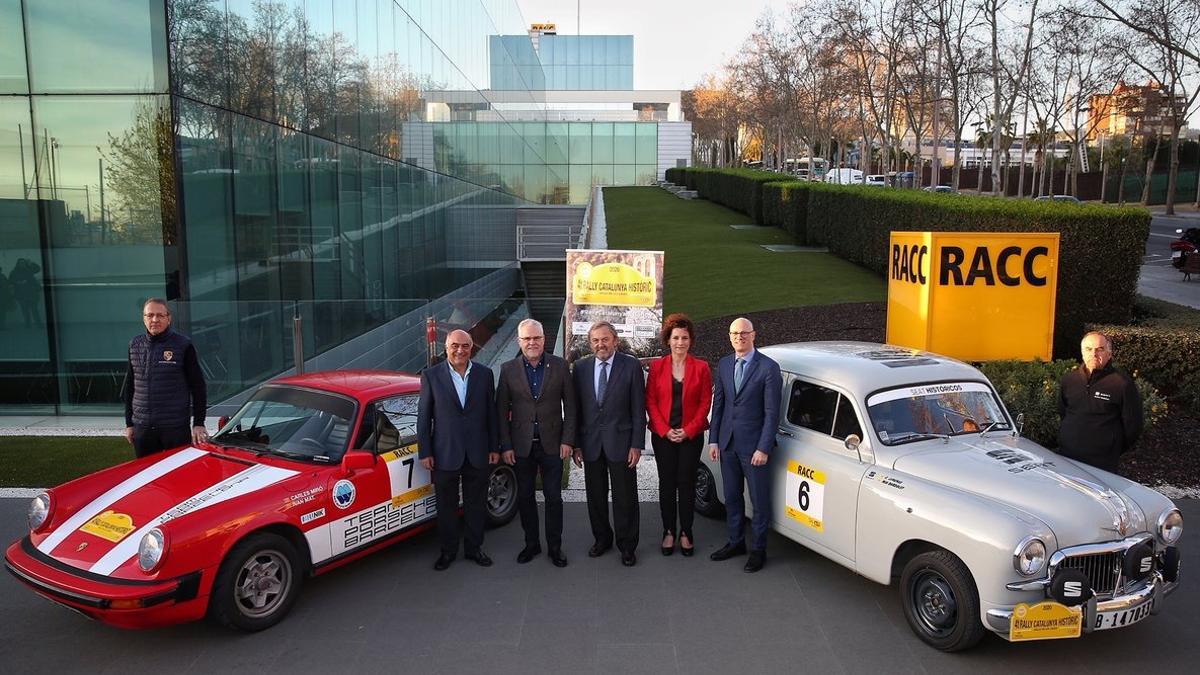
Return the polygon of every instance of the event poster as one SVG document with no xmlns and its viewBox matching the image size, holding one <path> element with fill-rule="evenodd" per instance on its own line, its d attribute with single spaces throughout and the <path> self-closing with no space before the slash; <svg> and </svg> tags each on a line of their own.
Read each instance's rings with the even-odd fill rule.
<svg viewBox="0 0 1200 675">
<path fill-rule="evenodd" d="M 588 337 L 589 326 L 598 321 L 608 321 L 617 328 L 621 350 L 638 357 L 651 356 L 661 352 L 658 336 L 663 320 L 663 251 L 652 251 L 568 249 L 566 253 L 567 279 L 565 320 L 567 353 L 572 359 L 591 353 Z"/>
</svg>

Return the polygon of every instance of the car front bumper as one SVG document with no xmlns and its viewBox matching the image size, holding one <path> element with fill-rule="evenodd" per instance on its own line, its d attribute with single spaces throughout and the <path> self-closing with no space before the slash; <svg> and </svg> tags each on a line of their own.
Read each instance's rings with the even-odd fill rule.
<svg viewBox="0 0 1200 675">
<path fill-rule="evenodd" d="M 1147 601 L 1151 603 L 1151 614 L 1157 614 L 1163 607 L 1163 599 L 1174 591 L 1178 586 L 1178 581 L 1168 582 L 1163 579 L 1160 573 L 1155 572 L 1144 583 L 1109 599 L 1101 599 L 1093 598 L 1082 606 L 1083 612 L 1082 633 L 1092 633 L 1096 624 L 1096 618 L 1099 613 L 1124 610 L 1138 606 Z M 1013 607 L 997 607 L 986 610 L 986 627 L 1006 638 L 1010 630 Z"/>
<path fill-rule="evenodd" d="M 10 546 L 5 555 L 5 567 L 15 577 L 40 595 L 91 618 L 123 628 L 142 628 L 182 622 L 202 617 L 206 608 L 205 598 L 200 597 L 202 573 L 198 571 L 167 580 L 131 580 L 97 575 L 71 567 L 40 552 L 27 536 Z"/>
</svg>

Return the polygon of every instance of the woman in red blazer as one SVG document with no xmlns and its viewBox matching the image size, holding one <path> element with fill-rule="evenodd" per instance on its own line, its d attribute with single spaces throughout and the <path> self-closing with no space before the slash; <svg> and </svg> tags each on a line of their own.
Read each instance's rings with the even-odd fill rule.
<svg viewBox="0 0 1200 675">
<path fill-rule="evenodd" d="M 710 369 L 706 362 L 688 354 L 694 338 L 694 324 L 686 315 L 677 313 L 667 317 L 659 335 L 671 353 L 651 364 L 646 385 L 646 404 L 659 478 L 660 502 L 664 531 L 661 550 L 664 555 L 672 555 L 677 536 L 682 555 L 690 556 L 694 554 L 693 522 L 696 474 L 712 399 L 712 382 Z M 679 527 L 676 529 L 677 510 Z"/>
</svg>

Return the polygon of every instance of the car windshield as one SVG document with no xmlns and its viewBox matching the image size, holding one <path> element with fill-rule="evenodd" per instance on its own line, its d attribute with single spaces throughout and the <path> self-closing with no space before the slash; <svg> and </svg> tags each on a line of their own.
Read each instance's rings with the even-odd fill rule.
<svg viewBox="0 0 1200 675">
<path fill-rule="evenodd" d="M 876 393 L 867 398 L 867 408 L 871 423 L 880 439 L 886 445 L 896 445 L 930 438 L 1011 429 L 1010 425 L 996 396 L 989 386 L 980 382 L 948 382 L 912 385 Z"/>
<path fill-rule="evenodd" d="M 253 396 L 212 439 L 215 443 L 238 447 L 262 454 L 271 454 L 294 459 L 326 463 L 339 461 L 346 450 L 355 414 L 355 405 L 352 401 L 335 395 L 281 386 L 269 386 L 259 389 Z"/>
</svg>

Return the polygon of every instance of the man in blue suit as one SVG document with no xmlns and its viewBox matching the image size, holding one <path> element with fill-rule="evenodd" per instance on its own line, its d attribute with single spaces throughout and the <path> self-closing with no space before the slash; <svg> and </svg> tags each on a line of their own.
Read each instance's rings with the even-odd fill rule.
<svg viewBox="0 0 1200 675">
<path fill-rule="evenodd" d="M 486 502 L 490 465 L 498 462 L 498 427 L 494 397 L 494 378 L 490 369 L 471 360 L 473 341 L 466 331 L 454 330 L 446 338 L 446 361 L 422 371 L 417 425 L 418 455 L 423 466 L 432 473 L 435 490 L 441 553 L 434 565 L 436 571 L 446 570 L 457 554 L 459 537 L 457 511 L 460 480 L 462 487 L 464 518 L 466 526 L 464 556 L 482 566 L 490 566 L 492 561 L 482 548 L 487 509 Z"/>
<path fill-rule="evenodd" d="M 745 572 L 758 572 L 765 564 L 767 535 L 771 516 L 769 463 L 778 425 L 782 378 L 779 366 L 775 361 L 754 349 L 755 332 L 750 320 L 739 318 L 730 324 L 729 335 L 735 353 L 720 359 L 715 383 L 709 435 L 711 460 L 720 459 L 729 538 L 725 546 L 711 554 L 711 560 L 722 561 L 745 553 L 743 484 L 748 484 L 753 510 L 750 556 L 744 567 Z"/>
<path fill-rule="evenodd" d="M 609 322 L 597 322 L 589 329 L 589 340 L 594 354 L 576 363 L 573 375 L 578 407 L 576 439 L 579 446 L 574 449 L 574 464 L 584 466 L 586 495 L 594 542 L 588 553 L 589 557 L 598 557 L 612 547 L 614 536 L 624 566 L 636 565 L 635 551 L 639 540 L 639 516 L 636 468 L 645 444 L 646 415 L 643 371 L 637 359 L 616 350 L 618 338 L 615 327 Z M 612 526 L 608 517 L 609 480 L 612 484 Z"/>
</svg>

